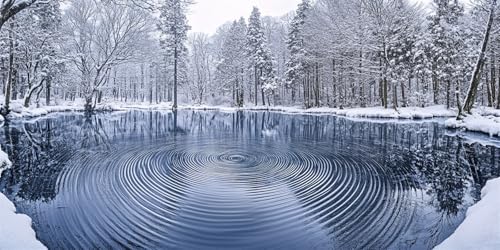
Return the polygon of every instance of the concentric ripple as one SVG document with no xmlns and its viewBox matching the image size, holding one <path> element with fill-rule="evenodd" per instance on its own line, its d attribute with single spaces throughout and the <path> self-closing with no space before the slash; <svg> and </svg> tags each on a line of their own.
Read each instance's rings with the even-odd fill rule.
<svg viewBox="0 0 500 250">
<path fill-rule="evenodd" d="M 105 153 L 75 155 L 57 181 L 58 197 L 49 204 L 54 209 L 40 209 L 47 213 L 42 215 L 56 227 L 48 226 L 38 233 L 51 238 L 49 248 L 156 248 L 211 249 L 249 247 L 257 249 L 296 248 L 385 248 L 391 245 L 412 221 L 414 210 L 406 196 L 414 195 L 408 184 L 394 178 L 406 174 L 403 167 L 398 174 L 375 160 L 368 149 L 360 145 L 354 148 L 332 149 L 327 144 L 303 142 L 296 144 L 278 140 L 269 141 L 257 139 L 182 137 L 149 141 L 138 140 L 116 145 Z"/>
</svg>

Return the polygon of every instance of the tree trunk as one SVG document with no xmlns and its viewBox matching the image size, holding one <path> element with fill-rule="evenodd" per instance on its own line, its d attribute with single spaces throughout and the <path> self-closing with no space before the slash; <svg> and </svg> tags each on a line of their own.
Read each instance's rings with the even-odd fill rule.
<svg viewBox="0 0 500 250">
<path fill-rule="evenodd" d="M 10 110 L 10 103 L 12 87 L 12 83 L 14 78 L 13 73 L 14 75 L 14 39 L 15 39 L 13 31 L 14 27 L 13 21 L 10 25 L 10 29 L 8 33 L 9 41 L 9 69 L 6 88 L 5 93 L 5 100 L 3 113 L 8 114 Z"/>
<path fill-rule="evenodd" d="M 439 102 L 438 99 L 439 91 L 438 93 L 439 87 L 438 77 L 437 76 L 435 63 L 433 63 L 432 68 L 432 80 L 433 98 L 433 102 L 436 106 Z"/>
<path fill-rule="evenodd" d="M 401 88 L 402 102 L 402 107 L 406 107 L 408 105 L 406 104 L 407 102 L 405 91 L 405 86 L 402 80 L 401 84 Z"/>
<path fill-rule="evenodd" d="M 177 45 L 174 49 L 174 82 L 173 105 L 173 110 L 177 110 L 178 106 L 177 93 L 177 87 L 178 81 L 177 76 L 178 78 L 178 71 L 177 73 L 178 67 L 178 52 Z"/>
<path fill-rule="evenodd" d="M 491 84 L 492 102 L 494 106 L 496 99 L 496 76 L 495 59 L 495 55 L 493 54 L 491 58 L 491 72 L 490 77 L 491 75 Z"/>
<path fill-rule="evenodd" d="M 316 67 L 315 82 L 316 87 L 315 98 L 315 103 L 316 107 L 320 107 L 320 88 L 319 71 L 319 63 L 316 63 Z"/>
<path fill-rule="evenodd" d="M 488 75 L 486 73 L 485 81 L 486 79 L 486 83 L 485 83 L 487 87 L 487 95 L 488 107 L 492 107 L 493 105 L 493 101 L 492 92 L 490 84 Z"/>
<path fill-rule="evenodd" d="M 33 93 L 35 93 L 35 91 L 43 87 L 43 82 L 44 84 L 45 79 L 44 79 L 40 81 L 40 83 L 35 86 L 31 87 L 26 94 L 24 100 L 24 107 L 28 108 L 30 104 L 31 98 Z"/>
<path fill-rule="evenodd" d="M 395 81 L 393 85 L 392 84 L 393 92 L 393 107 L 396 111 L 398 108 L 398 99 L 397 88 L 397 84 Z"/>
<path fill-rule="evenodd" d="M 254 75 L 255 79 L 254 78 L 255 84 L 254 88 L 255 97 L 254 95 L 255 101 L 255 106 L 259 105 L 258 104 L 258 91 L 259 79 L 259 75 L 258 70 L 256 65 L 254 68 L 255 77 Z"/>
<path fill-rule="evenodd" d="M 496 108 L 499 109 L 500 109 L 500 78 L 498 82 L 499 84 L 499 85 L 497 89 L 498 90 L 497 97 L 497 104 Z M 500 68 L 499 70 L 499 77 L 500 75 Z"/>
<path fill-rule="evenodd" d="M 447 80 L 446 93 L 446 99 L 447 109 L 450 109 L 451 107 L 451 80 Z"/>
<path fill-rule="evenodd" d="M 386 75 L 384 74 L 382 82 L 383 82 L 383 104 L 385 109 L 389 108 L 388 107 L 388 81 Z"/>
<path fill-rule="evenodd" d="M 46 80 L 46 106 L 49 106 L 51 101 L 51 80 L 50 78 Z"/>
<path fill-rule="evenodd" d="M 485 52 L 486 52 L 490 36 L 491 30 L 494 20 L 495 11 L 497 2 L 497 0 L 492 0 L 491 7 L 488 21 L 480 54 L 479 55 L 477 63 L 474 70 L 469 89 L 462 111 L 470 114 L 476 98 L 478 86 L 479 86 L 481 75 L 481 71 L 484 64 L 485 58 Z M 464 114 L 459 113 L 458 117 L 460 118 Z"/>
</svg>

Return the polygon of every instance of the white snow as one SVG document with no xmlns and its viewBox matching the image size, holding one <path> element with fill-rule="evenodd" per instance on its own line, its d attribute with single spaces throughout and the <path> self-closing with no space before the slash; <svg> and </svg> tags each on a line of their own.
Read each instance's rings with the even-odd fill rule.
<svg viewBox="0 0 500 250">
<path fill-rule="evenodd" d="M 437 250 L 487 250 L 500 249 L 500 178 L 489 181 L 482 191 L 482 200 L 475 205 L 469 208 L 465 220 L 450 237 L 434 249 Z"/>
<path fill-rule="evenodd" d="M 496 110 L 491 108 L 482 108 L 473 110 L 473 115 L 469 115 L 465 116 L 462 120 L 458 120 L 454 118 L 447 120 L 444 124 L 449 128 L 462 129 L 468 131 L 475 132 L 479 132 L 489 134 L 491 137 L 496 136 L 500 136 L 500 110 Z"/>
<path fill-rule="evenodd" d="M 3 171 L 11 167 L 12 164 L 8 158 L 8 156 L 0 147 L 0 178 L 3 172 Z"/>
<path fill-rule="evenodd" d="M 441 117 L 452 117 L 456 116 L 456 111 L 447 109 L 445 106 L 431 106 L 423 108 L 416 107 L 400 108 L 397 111 L 391 108 L 385 109 L 381 107 L 361 108 L 352 108 L 344 109 L 323 107 L 317 108 L 305 109 L 301 107 L 269 106 L 246 106 L 242 108 L 221 106 L 195 105 L 180 105 L 179 110 L 212 110 L 224 112 L 247 111 L 268 111 L 295 114 L 311 114 L 336 115 L 351 118 L 414 119 L 427 119 Z M 46 115 L 50 113 L 76 111 L 84 111 L 84 106 L 83 101 L 76 101 L 69 103 L 60 103 L 54 106 L 46 106 L 37 108 L 33 107 L 27 108 L 23 107 L 20 101 L 14 101 L 11 105 L 11 112 L 8 117 L 12 119 L 37 117 Z M 117 102 L 106 102 L 97 106 L 95 110 L 104 111 L 148 110 L 172 110 L 172 103 L 163 103 L 157 104 L 143 103 L 129 104 Z"/>
<path fill-rule="evenodd" d="M 46 247 L 36 239 L 36 235 L 34 231 L 31 227 L 31 220 L 28 216 L 21 214 L 16 214 L 16 209 L 13 203 L 6 198 L 1 192 L 0 195 L 0 250 L 17 249 L 46 249 Z M 0 149 L 0 177 L 4 170 L 10 167 L 11 163 L 7 156 L 7 154 Z"/>
<path fill-rule="evenodd" d="M 451 117 L 456 116 L 456 111 L 447 109 L 445 106 L 433 106 L 422 108 L 416 107 L 400 108 L 396 111 L 395 109 L 385 109 L 381 107 L 363 108 L 351 108 L 347 109 L 331 108 L 326 107 L 306 109 L 299 107 L 292 107 L 274 106 L 270 107 L 266 106 L 249 106 L 241 108 L 224 107 L 214 106 L 180 106 L 180 109 L 199 110 L 240 111 L 238 110 L 260 111 L 269 111 L 296 114 L 328 114 L 348 117 L 351 118 L 374 118 L 397 119 L 422 119 L 442 117 Z"/>
</svg>

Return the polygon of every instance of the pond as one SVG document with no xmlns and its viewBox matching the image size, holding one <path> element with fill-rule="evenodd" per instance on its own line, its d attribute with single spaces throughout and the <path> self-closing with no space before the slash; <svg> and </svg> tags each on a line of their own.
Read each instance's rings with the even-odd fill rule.
<svg viewBox="0 0 500 250">
<path fill-rule="evenodd" d="M 19 211 L 31 217 L 38 237 L 48 248 L 159 248 L 204 249 L 238 248 L 265 249 L 428 249 L 440 243 L 452 233 L 464 219 L 466 209 L 479 200 L 481 188 L 489 179 L 500 176 L 500 150 L 493 146 L 474 145 L 446 130 L 441 119 L 416 122 L 378 121 L 357 121 L 331 116 L 317 116 L 259 112 L 180 111 L 176 113 L 149 111 L 130 111 L 115 113 L 104 113 L 89 117 L 76 113 L 59 114 L 24 122 L 20 121 L 5 125 L 0 133 L 2 146 L 15 165 L 0 178 L 0 190 L 13 200 Z"/>
</svg>

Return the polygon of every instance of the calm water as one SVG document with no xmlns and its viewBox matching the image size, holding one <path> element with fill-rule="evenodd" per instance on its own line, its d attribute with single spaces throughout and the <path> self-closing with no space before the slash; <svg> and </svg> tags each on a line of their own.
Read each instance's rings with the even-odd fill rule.
<svg viewBox="0 0 500 250">
<path fill-rule="evenodd" d="M 466 208 L 478 200 L 480 189 L 487 180 L 500 175 L 500 149 L 471 144 L 459 137 L 450 135 L 439 121 L 429 121 L 408 123 L 362 122 L 327 116 L 308 116 L 253 112 L 230 113 L 181 111 L 176 115 L 171 113 L 134 111 L 130 112 L 101 114 L 90 118 L 79 114 L 60 114 L 28 122 L 6 125 L 0 134 L 3 149 L 7 151 L 15 165 L 0 180 L 0 190 L 15 202 L 19 211 L 30 216 L 39 239 L 50 248 L 144 248 L 219 249 L 223 248 L 258 249 L 429 249 L 448 237 L 463 219 Z"/>
</svg>

